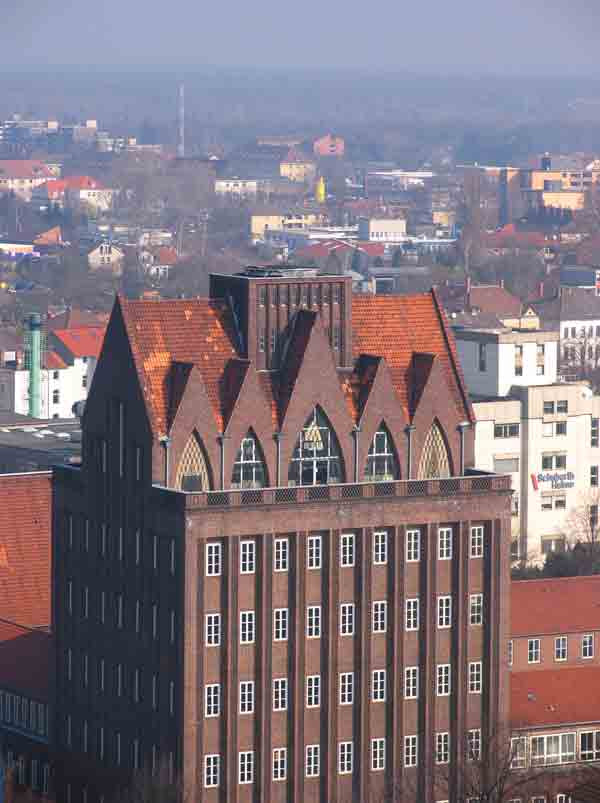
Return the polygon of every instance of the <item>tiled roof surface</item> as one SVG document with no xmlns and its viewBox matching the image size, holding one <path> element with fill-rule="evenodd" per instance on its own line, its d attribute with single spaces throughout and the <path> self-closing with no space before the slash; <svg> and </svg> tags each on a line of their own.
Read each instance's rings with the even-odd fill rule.
<svg viewBox="0 0 600 803">
<path fill-rule="evenodd" d="M 52 179 L 53 175 L 45 163 L 38 160 L 0 160 L 0 180 L 5 179 L 28 179 L 45 178 Z"/>
<path fill-rule="evenodd" d="M 48 370 L 58 370 L 62 369 L 67 368 L 67 364 L 64 361 L 56 352 L 52 351 L 47 351 L 44 355 L 44 368 Z"/>
<path fill-rule="evenodd" d="M 61 330 L 57 329 L 52 332 L 53 337 L 59 340 L 71 353 L 75 357 L 98 357 L 100 353 L 104 339 L 105 331 L 104 327 L 91 327 L 86 327 L 74 328 Z"/>
<path fill-rule="evenodd" d="M 86 190 L 90 189 L 97 190 L 101 190 L 105 189 L 104 185 L 100 182 L 88 176 L 72 176 L 59 179 L 50 180 L 44 184 L 49 198 L 57 198 L 63 196 L 67 190 Z"/>
<path fill-rule="evenodd" d="M 600 575 L 590 576 L 513 581 L 511 585 L 511 633 L 513 638 L 532 635 L 555 634 L 566 634 L 574 632 L 587 632 L 600 629 Z"/>
<path fill-rule="evenodd" d="M 559 669 L 518 672 L 512 672 L 510 679 L 510 719 L 512 728 L 564 726 L 576 723 L 600 723 L 600 666 L 586 666 Z"/>
<path fill-rule="evenodd" d="M 48 702 L 50 698 L 53 672 L 53 637 L 45 631 L 27 629 L 0 619 L 0 688 L 17 692 L 41 702 Z"/>
<path fill-rule="evenodd" d="M 0 515 L 0 618 L 29 627 L 47 627 L 51 620 L 50 588 L 51 556 L 51 474 L 37 473 L 0 476 L 0 493 L 2 500 L 2 509 Z"/>
<path fill-rule="evenodd" d="M 513 295 L 503 287 L 496 285 L 488 286 L 471 286 L 467 297 L 469 306 L 479 308 L 482 312 L 499 315 L 519 315 L 521 311 L 521 302 L 519 298 Z"/>
</svg>

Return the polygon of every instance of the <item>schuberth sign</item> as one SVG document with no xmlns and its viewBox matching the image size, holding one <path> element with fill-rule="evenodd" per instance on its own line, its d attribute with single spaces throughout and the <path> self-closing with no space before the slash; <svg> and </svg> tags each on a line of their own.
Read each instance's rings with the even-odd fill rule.
<svg viewBox="0 0 600 803">
<path fill-rule="evenodd" d="M 530 475 L 534 491 L 538 491 L 540 483 L 551 483 L 551 488 L 554 490 L 573 488 L 575 484 L 575 475 L 573 472 L 557 473 L 533 473 Z"/>
</svg>

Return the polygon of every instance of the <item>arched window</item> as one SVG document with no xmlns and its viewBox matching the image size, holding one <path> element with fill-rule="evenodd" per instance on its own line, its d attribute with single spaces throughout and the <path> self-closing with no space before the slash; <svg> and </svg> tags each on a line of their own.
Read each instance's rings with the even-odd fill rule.
<svg viewBox="0 0 600 803">
<path fill-rule="evenodd" d="M 398 479 L 399 475 L 397 461 L 391 437 L 383 422 L 375 434 L 369 450 L 365 472 L 365 479 L 371 481 L 390 481 Z"/>
<path fill-rule="evenodd" d="M 243 439 L 235 459 L 232 476 L 232 488 L 260 488 L 265 486 L 266 482 L 266 474 L 263 456 L 257 440 L 251 429 Z"/>
<path fill-rule="evenodd" d="M 450 476 L 450 460 L 444 436 L 439 423 L 435 419 L 428 433 L 424 444 L 419 466 L 418 479 L 437 478 L 446 478 Z"/>
<path fill-rule="evenodd" d="M 321 408 L 317 407 L 312 412 L 299 435 L 290 465 L 288 475 L 288 484 L 293 485 L 315 485 L 342 482 L 341 460 L 339 444 L 334 432 Z"/>
<path fill-rule="evenodd" d="M 175 483 L 175 487 L 183 491 L 201 491 L 210 489 L 209 471 L 207 462 L 201 442 L 195 433 L 192 433 L 184 449 L 180 459 L 176 474 Z"/>
</svg>

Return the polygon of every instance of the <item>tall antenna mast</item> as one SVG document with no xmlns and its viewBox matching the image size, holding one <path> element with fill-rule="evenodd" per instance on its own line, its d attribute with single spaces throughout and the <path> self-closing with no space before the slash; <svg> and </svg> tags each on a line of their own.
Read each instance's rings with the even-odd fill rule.
<svg viewBox="0 0 600 803">
<path fill-rule="evenodd" d="M 184 84 L 181 82 L 179 89 L 178 121 L 178 136 L 177 157 L 183 159 L 185 156 L 185 93 Z"/>
</svg>

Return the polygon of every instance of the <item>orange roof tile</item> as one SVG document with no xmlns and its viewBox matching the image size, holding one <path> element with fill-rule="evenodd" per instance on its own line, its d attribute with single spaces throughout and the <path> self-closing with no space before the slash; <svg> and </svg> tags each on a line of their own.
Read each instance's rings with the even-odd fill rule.
<svg viewBox="0 0 600 803">
<path fill-rule="evenodd" d="M 29 629 L 0 620 L 0 688 L 17 692 L 41 702 L 49 701 L 52 687 L 51 679 L 54 673 L 53 646 L 53 637 L 45 631 Z"/>
<path fill-rule="evenodd" d="M 44 356 L 44 368 L 48 370 L 58 370 L 62 369 L 67 368 L 67 365 L 61 357 L 57 353 L 52 351 L 47 351 Z"/>
<path fill-rule="evenodd" d="M 0 476 L 0 494 L 3 501 L 0 521 L 0 618 L 29 627 L 47 627 L 51 620 L 50 588 L 51 554 L 51 501 L 52 497 L 51 476 L 49 472 Z"/>
<path fill-rule="evenodd" d="M 600 576 L 587 576 L 515 581 L 511 583 L 511 633 L 514 638 L 518 637 L 548 634 L 565 634 L 573 632 L 587 632 L 600 629 Z"/>
<path fill-rule="evenodd" d="M 53 175 L 45 163 L 39 160 L 10 160 L 0 159 L 0 180 L 5 179 L 30 179 L 45 178 L 52 179 Z"/>
<path fill-rule="evenodd" d="M 105 331 L 105 327 L 82 327 L 78 328 L 66 329 L 63 330 L 57 329 L 52 332 L 53 337 L 59 340 L 71 353 L 75 357 L 98 357 L 100 353 L 104 339 Z"/>
<path fill-rule="evenodd" d="M 600 697 L 598 690 L 600 683 L 600 666 L 587 666 L 558 669 L 510 673 L 510 714 L 511 726 L 516 729 L 520 728 L 562 726 L 578 723 L 600 723 Z"/>
</svg>

